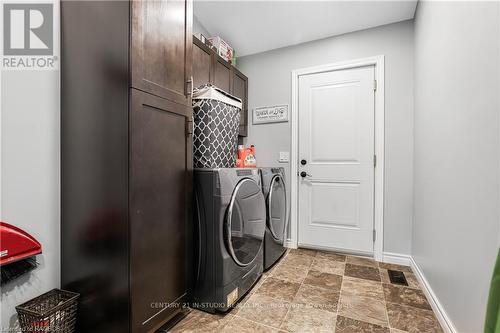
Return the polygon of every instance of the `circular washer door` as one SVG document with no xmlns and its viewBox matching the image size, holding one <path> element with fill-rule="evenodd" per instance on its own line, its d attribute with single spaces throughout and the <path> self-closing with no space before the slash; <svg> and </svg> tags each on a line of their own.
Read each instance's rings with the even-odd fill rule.
<svg viewBox="0 0 500 333">
<path fill-rule="evenodd" d="M 274 239 L 283 245 L 286 226 L 287 213 L 286 192 L 285 183 L 284 185 L 283 177 L 279 175 L 275 175 L 272 179 L 270 184 L 267 204 L 268 212 L 268 226 Z"/>
<path fill-rule="evenodd" d="M 265 201 L 261 190 L 258 184 L 254 181 L 248 178 L 244 178 L 238 183 L 233 192 L 226 216 L 226 231 L 227 243 L 229 252 L 237 264 L 241 266 L 249 265 L 256 257 L 262 245 L 265 231 L 266 216 Z"/>
</svg>

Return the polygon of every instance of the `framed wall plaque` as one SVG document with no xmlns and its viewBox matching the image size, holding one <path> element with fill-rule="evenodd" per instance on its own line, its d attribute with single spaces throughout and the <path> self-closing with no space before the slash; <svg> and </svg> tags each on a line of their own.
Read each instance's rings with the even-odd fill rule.
<svg viewBox="0 0 500 333">
<path fill-rule="evenodd" d="M 262 107 L 254 108 L 252 115 L 252 123 L 255 124 L 276 123 L 283 122 L 288 122 L 289 117 L 288 110 L 288 105 L 284 104 L 283 105 L 279 105 Z"/>
</svg>

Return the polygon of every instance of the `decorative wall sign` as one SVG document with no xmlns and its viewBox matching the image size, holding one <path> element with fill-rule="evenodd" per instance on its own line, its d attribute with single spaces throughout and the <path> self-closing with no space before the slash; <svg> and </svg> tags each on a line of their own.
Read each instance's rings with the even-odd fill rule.
<svg viewBox="0 0 500 333">
<path fill-rule="evenodd" d="M 288 105 L 280 105 L 265 107 L 260 107 L 253 109 L 253 115 L 252 119 L 254 124 L 276 123 L 279 122 L 288 122 Z"/>
</svg>

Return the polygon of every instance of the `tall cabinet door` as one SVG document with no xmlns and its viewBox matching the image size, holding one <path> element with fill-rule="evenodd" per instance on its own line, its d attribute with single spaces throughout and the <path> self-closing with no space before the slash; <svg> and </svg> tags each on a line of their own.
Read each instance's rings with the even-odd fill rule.
<svg viewBox="0 0 500 333">
<path fill-rule="evenodd" d="M 156 329 L 174 315 L 180 308 L 174 306 L 168 308 L 164 305 L 184 302 L 190 286 L 191 274 L 191 220 L 189 207 L 191 203 L 192 169 L 192 138 L 189 121 L 191 114 L 191 108 L 131 88 L 130 117 L 130 180 L 129 204 L 130 220 L 130 286 L 132 322 L 132 332 L 148 332 Z"/>
<path fill-rule="evenodd" d="M 215 86 L 223 90 L 228 93 L 231 91 L 231 65 L 217 55 L 214 54 L 213 67 L 214 74 L 213 83 Z"/>
<path fill-rule="evenodd" d="M 192 46 L 192 0 L 155 0 L 153 1 L 131 1 L 132 30 L 131 45 L 131 70 L 132 78 L 131 83 L 132 87 L 185 105 L 190 105 L 191 82 Z"/>
<path fill-rule="evenodd" d="M 247 136 L 248 120 L 248 81 L 247 77 L 240 72 L 235 68 L 233 68 L 232 73 L 232 88 L 231 93 L 242 100 L 242 108 L 240 112 L 240 117 L 239 136 Z"/>
<path fill-rule="evenodd" d="M 193 37 L 193 83 L 195 88 L 210 83 L 213 76 L 211 63 L 212 59 L 212 55 L 210 49 L 195 37 Z"/>
</svg>

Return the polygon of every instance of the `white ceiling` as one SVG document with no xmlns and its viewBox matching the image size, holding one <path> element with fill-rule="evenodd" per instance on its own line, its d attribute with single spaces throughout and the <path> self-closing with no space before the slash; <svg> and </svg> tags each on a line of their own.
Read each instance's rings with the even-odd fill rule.
<svg viewBox="0 0 500 333">
<path fill-rule="evenodd" d="M 243 56 L 257 53 L 350 32 L 410 19 L 414 17 L 417 0 L 387 1 L 242 1 L 235 0 L 227 1 L 195 0 L 194 7 L 194 14 L 212 36 L 219 35 L 229 43 L 236 51 L 237 56 Z"/>
</svg>

